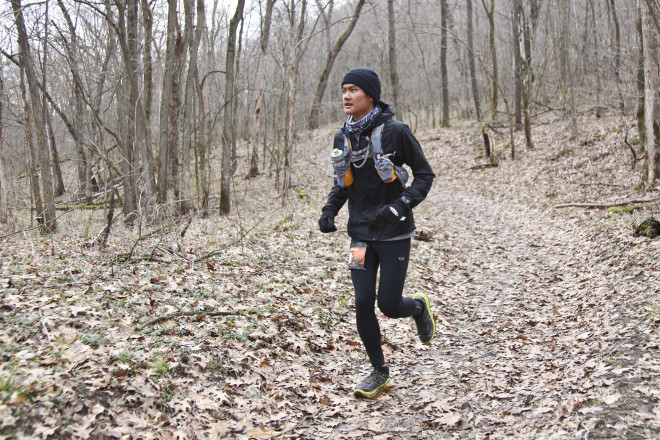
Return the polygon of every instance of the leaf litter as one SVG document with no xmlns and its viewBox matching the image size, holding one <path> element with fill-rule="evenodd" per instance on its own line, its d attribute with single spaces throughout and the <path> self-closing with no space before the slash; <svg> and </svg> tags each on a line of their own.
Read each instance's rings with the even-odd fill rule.
<svg viewBox="0 0 660 440">
<path fill-rule="evenodd" d="M 337 234 L 321 235 L 315 223 L 330 186 L 326 146 L 333 130 L 316 131 L 294 165 L 291 197 L 284 208 L 275 190 L 274 176 L 263 175 L 251 180 L 236 179 L 234 212 L 228 217 L 195 217 L 182 238 L 186 218 L 159 234 L 138 241 L 140 230 L 116 223 L 105 250 L 85 246 L 103 226 L 103 215 L 75 213 L 62 218 L 59 233 L 45 240 L 29 233 L 2 241 L 0 283 L 0 438 L 237 439 L 306 438 L 324 439 L 547 438 L 650 438 L 660 434 L 659 287 L 659 240 L 632 236 L 632 214 L 580 207 L 552 208 L 561 202 L 618 201 L 635 196 L 658 196 L 658 189 L 640 186 L 641 162 L 633 163 L 617 119 L 583 116 L 581 138 L 568 140 L 565 119 L 547 120 L 534 127 L 536 149 L 524 150 L 524 138 L 517 134 L 515 162 L 507 150 L 500 151 L 499 167 L 479 169 L 481 133 L 469 123 L 418 135 L 438 177 L 427 200 L 416 209 L 417 225 L 430 239 L 413 241 L 406 295 L 420 288 L 431 295 L 437 323 L 437 337 L 429 347 L 418 342 L 412 320 L 381 320 L 385 354 L 392 365 L 393 387 L 373 402 L 353 398 L 352 387 L 370 369 L 354 325 L 352 290 L 347 265 L 346 212 L 339 213 Z M 658 203 L 646 203 L 638 210 L 658 216 Z M 508 140 L 494 133 L 499 146 Z"/>
</svg>

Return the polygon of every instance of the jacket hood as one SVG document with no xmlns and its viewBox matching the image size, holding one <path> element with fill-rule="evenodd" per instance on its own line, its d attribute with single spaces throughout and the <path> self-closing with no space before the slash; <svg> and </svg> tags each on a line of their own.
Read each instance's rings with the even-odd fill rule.
<svg viewBox="0 0 660 440">
<path fill-rule="evenodd" d="M 377 124 L 379 124 L 385 121 L 393 118 L 395 114 L 395 112 L 392 106 L 381 100 L 377 105 L 381 108 L 382 112 L 379 119 Z"/>
</svg>

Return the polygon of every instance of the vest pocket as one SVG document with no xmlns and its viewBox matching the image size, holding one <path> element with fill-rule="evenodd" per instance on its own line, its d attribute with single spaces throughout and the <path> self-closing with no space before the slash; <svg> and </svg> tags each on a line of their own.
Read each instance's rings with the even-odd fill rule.
<svg viewBox="0 0 660 440">
<path fill-rule="evenodd" d="M 395 165 L 391 162 L 389 158 L 381 156 L 380 158 L 375 159 L 375 167 L 379 175 L 383 182 L 388 183 L 392 182 L 398 178 L 404 187 L 408 180 L 408 173 L 405 168 Z"/>
<path fill-rule="evenodd" d="M 382 181 L 386 183 L 389 183 L 395 180 L 397 176 L 395 172 L 394 167 L 390 160 L 384 157 L 376 158 L 374 164 L 377 171 Z"/>
<path fill-rule="evenodd" d="M 347 187 L 353 184 L 353 177 L 350 170 L 350 164 L 348 158 L 344 156 L 344 159 L 340 161 L 333 163 L 337 184 L 341 187 Z"/>
</svg>

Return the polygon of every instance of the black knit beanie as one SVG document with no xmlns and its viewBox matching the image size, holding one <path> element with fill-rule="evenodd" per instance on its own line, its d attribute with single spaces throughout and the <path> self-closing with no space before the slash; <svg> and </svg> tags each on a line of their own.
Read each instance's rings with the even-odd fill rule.
<svg viewBox="0 0 660 440">
<path fill-rule="evenodd" d="M 374 99 L 374 104 L 376 104 L 380 101 L 381 85 L 378 75 L 373 69 L 361 67 L 359 68 L 355 68 L 346 73 L 342 81 L 342 86 L 345 84 L 353 84 L 361 88 L 368 95 Z"/>
</svg>

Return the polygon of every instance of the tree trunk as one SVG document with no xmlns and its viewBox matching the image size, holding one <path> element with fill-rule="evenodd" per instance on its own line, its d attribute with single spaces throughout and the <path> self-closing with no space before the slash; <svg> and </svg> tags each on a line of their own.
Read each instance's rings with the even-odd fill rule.
<svg viewBox="0 0 660 440">
<path fill-rule="evenodd" d="M 228 33 L 226 56 L 226 71 L 225 93 L 224 100 L 225 104 L 222 142 L 223 148 L 222 153 L 221 176 L 220 214 L 226 214 L 230 213 L 231 203 L 230 199 L 231 195 L 231 157 L 234 141 L 234 111 L 233 104 L 235 55 L 236 49 L 236 33 L 238 25 L 243 16 L 245 0 L 238 0 L 235 13 L 230 21 Z"/>
<path fill-rule="evenodd" d="M 15 21 L 20 52 L 19 61 L 24 69 L 27 82 L 32 121 L 34 125 L 36 137 L 36 161 L 35 165 L 39 170 L 43 207 L 37 211 L 37 217 L 40 222 L 42 233 L 52 233 L 57 230 L 56 215 L 51 172 L 48 162 L 48 146 L 42 107 L 34 64 L 29 45 L 22 11 L 21 0 L 11 0 Z"/>
<path fill-rule="evenodd" d="M 52 113 L 48 106 L 47 102 L 43 102 L 43 106 L 45 110 L 44 115 L 46 123 L 47 134 L 49 141 L 50 163 L 52 170 L 52 174 L 55 180 L 54 187 L 54 196 L 58 197 L 64 194 L 65 190 L 62 173 L 56 141 L 52 123 Z"/>
<path fill-rule="evenodd" d="M 602 88 L 600 70 L 599 48 L 597 31 L 598 27 L 596 16 L 594 0 L 589 0 L 591 13 L 592 29 L 592 36 L 594 48 L 594 56 L 596 61 L 594 64 L 593 70 L 596 77 L 596 116 L 601 117 L 602 106 L 601 102 Z M 639 31 L 641 34 L 641 23 Z"/>
<path fill-rule="evenodd" d="M 181 177 L 180 168 L 181 158 L 179 154 L 180 146 L 180 123 L 182 107 L 182 88 L 181 84 L 182 80 L 182 73 L 185 61 L 187 40 L 186 42 L 181 31 L 181 27 L 177 21 L 176 32 L 176 39 L 174 53 L 174 61 L 172 79 L 172 88 L 171 99 L 168 109 L 168 127 L 169 131 L 168 138 L 168 166 L 170 170 L 166 184 L 168 189 L 173 187 L 175 200 L 180 198 Z"/>
<path fill-rule="evenodd" d="M 235 175 L 237 168 L 236 134 L 238 129 L 237 125 L 239 120 L 237 115 L 240 113 L 239 86 L 237 79 L 240 78 L 240 65 L 242 50 L 242 43 L 244 27 L 245 22 L 243 17 L 241 17 L 240 24 L 240 28 L 238 31 L 238 40 L 235 60 L 234 79 L 234 86 L 232 94 L 234 100 L 233 107 L 233 113 L 232 120 L 234 121 L 233 134 L 234 139 L 232 142 L 231 169 L 231 174 Z"/>
<path fill-rule="evenodd" d="M 654 25 L 658 33 L 660 33 L 660 0 L 646 0 L 646 4 Z"/>
<path fill-rule="evenodd" d="M 309 129 L 319 128 L 319 117 L 322 101 L 327 87 L 330 74 L 335 61 L 343 46 L 350 36 L 360 16 L 361 10 L 366 0 L 358 0 L 357 4 L 350 22 L 346 29 L 337 40 L 327 56 L 325 66 L 320 77 L 309 118 Z"/>
<path fill-rule="evenodd" d="M 79 186 L 87 201 L 90 200 L 92 193 L 91 185 L 88 184 L 88 169 L 91 165 L 82 140 L 82 131 L 84 124 L 84 120 L 83 111 L 84 107 L 83 94 L 83 82 L 79 70 L 80 62 L 80 53 L 76 31 L 74 24 L 62 0 L 57 1 L 67 24 L 70 36 L 70 44 L 66 45 L 69 67 L 72 73 L 75 115 L 73 119 L 73 128 L 76 133 L 74 139 L 77 167 L 77 171 Z"/>
<path fill-rule="evenodd" d="M 516 130 L 520 130 L 522 127 L 522 90 L 523 86 L 522 82 L 521 43 L 520 32 L 521 30 L 519 25 L 520 15 L 518 0 L 512 0 L 512 27 L 513 33 L 512 37 L 513 41 L 514 91 L 515 89 L 514 102 L 514 109 Z"/>
<path fill-rule="evenodd" d="M 295 1 L 291 0 L 289 11 L 289 22 L 291 34 L 291 43 L 292 51 L 287 74 L 288 85 L 285 136 L 284 161 L 282 187 L 282 206 L 285 206 L 290 185 L 290 174 L 291 158 L 294 146 L 294 129 L 296 97 L 299 66 L 303 54 L 303 50 L 302 46 L 305 23 L 307 0 L 302 0 L 300 18 L 297 28 L 294 33 L 296 14 Z"/>
<path fill-rule="evenodd" d="M 412 36 L 413 34 L 419 50 L 424 76 L 427 84 L 427 90 L 431 91 L 438 87 L 435 82 L 436 78 L 429 73 L 429 69 L 427 66 L 426 56 L 424 50 L 424 45 L 420 37 L 421 32 L 418 32 L 416 26 L 415 19 L 412 13 L 412 4 L 408 2 L 407 12 L 410 21 Z M 435 110 L 436 100 L 432 93 L 428 93 L 426 99 L 427 99 L 431 110 L 432 126 L 434 129 L 436 126 L 436 108 Z"/>
<path fill-rule="evenodd" d="M 653 14 L 654 9 L 647 3 L 642 7 L 643 17 L 644 62 L 645 96 L 646 160 L 645 176 L 649 187 L 655 183 L 660 175 L 660 75 L 658 53 L 660 46 L 658 31 L 654 25 Z"/>
<path fill-rule="evenodd" d="M 396 31 L 394 13 L 394 0 L 388 0 L 388 49 L 391 89 L 392 103 L 395 110 L 399 110 L 399 104 L 398 100 L 399 92 L 399 81 L 397 65 Z"/>
<path fill-rule="evenodd" d="M 267 0 L 265 13 L 262 26 L 260 41 L 260 48 L 257 71 L 257 91 L 250 142 L 252 147 L 251 164 L 250 166 L 249 177 L 254 177 L 259 174 L 258 159 L 258 142 L 260 119 L 261 112 L 263 104 L 264 90 L 264 75 L 265 61 L 270 33 L 273 7 L 276 0 Z"/>
<path fill-rule="evenodd" d="M 28 162 L 27 171 L 29 178 L 31 201 L 31 205 L 35 209 L 30 211 L 37 212 L 38 224 L 41 233 L 46 234 L 41 215 L 43 211 L 43 200 L 41 195 L 39 174 L 37 172 L 38 157 L 34 141 L 32 118 L 32 111 L 25 81 L 25 70 L 23 66 L 19 61 L 21 95 L 24 106 L 24 118 L 23 122 L 28 153 Z"/>
<path fill-rule="evenodd" d="M 441 16 L 440 64 L 441 72 L 442 96 L 442 106 L 443 110 L 442 117 L 442 127 L 449 127 L 449 83 L 447 67 L 447 29 L 448 13 L 447 0 L 440 0 Z"/>
<path fill-rule="evenodd" d="M 522 109 L 526 142 L 526 146 L 528 150 L 534 148 L 532 137 L 531 119 L 530 114 L 531 76 L 531 53 L 530 55 L 531 48 L 530 27 L 528 23 L 524 8 L 523 0 L 516 0 L 518 12 L 519 24 L 518 28 L 519 32 L 519 41 L 522 40 L 522 44 L 519 44 L 521 55 L 520 61 L 521 65 L 521 73 L 522 83 L 521 87 L 522 95 Z"/>
<path fill-rule="evenodd" d="M 468 60 L 472 92 L 472 95 L 475 107 L 475 114 L 477 121 L 481 121 L 481 112 L 479 95 L 474 55 L 473 16 L 472 0 L 466 0 L 467 26 Z"/>
<path fill-rule="evenodd" d="M 570 51 L 570 20 L 571 0 L 563 0 L 561 3 L 560 11 L 562 19 L 562 34 L 561 39 L 562 45 L 562 59 L 564 60 L 565 72 L 565 86 L 569 102 L 569 114 L 571 122 L 571 138 L 575 139 L 578 135 L 574 82 L 571 66 Z"/>
<path fill-rule="evenodd" d="M 197 21 L 197 25 L 193 35 L 193 4 L 194 0 L 185 0 L 184 7 L 186 18 L 185 36 L 189 50 L 189 64 L 186 81 L 182 126 L 183 124 L 182 137 L 181 190 L 179 206 L 180 212 L 187 213 L 192 207 L 191 202 L 192 198 L 190 181 L 191 177 L 191 151 L 193 147 L 193 136 L 194 126 L 193 115 L 194 99 L 197 95 L 194 92 L 194 83 L 197 76 L 197 62 L 199 45 L 201 40 L 202 25 L 198 16 Z"/>
<path fill-rule="evenodd" d="M 644 106 L 645 96 L 644 83 L 645 85 L 644 71 L 644 49 L 643 26 L 643 16 L 642 7 L 640 2 L 645 0 L 636 0 L 637 11 L 638 15 L 637 24 L 637 38 L 638 42 L 637 65 L 637 79 L 636 83 L 637 93 L 637 101 L 638 101 L 636 114 L 637 118 L 637 125 L 640 142 L 644 146 L 646 142 L 645 113 Z"/>
<path fill-rule="evenodd" d="M 198 191 L 201 197 L 200 205 L 202 217 L 206 217 L 209 212 L 209 187 L 210 163 L 207 152 L 210 144 L 209 139 L 205 99 L 203 92 L 202 84 L 199 78 L 199 69 L 196 69 L 195 80 L 195 89 L 198 99 L 197 113 L 200 124 L 200 128 L 195 131 L 197 140 L 195 149 L 196 157 L 196 179 Z M 209 34 L 206 26 L 205 9 L 204 0 L 197 0 L 197 28 L 200 33 Z"/>
<path fill-rule="evenodd" d="M 141 5 L 143 20 L 144 41 L 143 60 L 143 86 L 144 104 L 145 126 L 145 141 L 147 145 L 151 145 L 153 137 L 151 127 L 151 121 L 153 94 L 153 66 L 152 55 L 153 33 L 153 14 L 148 0 L 141 0 Z"/>
<path fill-rule="evenodd" d="M 92 129 L 95 145 L 104 145 L 105 141 L 104 129 L 104 125 L 100 117 L 101 108 L 110 60 L 114 58 L 116 50 L 116 35 L 114 29 L 109 22 L 112 21 L 112 12 L 110 0 L 104 0 L 106 13 L 110 19 L 107 23 L 107 30 L 106 43 L 100 70 L 99 78 L 95 86 L 95 91 L 93 96 L 90 100 L 90 109 L 92 113 Z M 95 151 L 91 149 L 87 151 L 87 157 L 89 166 L 86 167 L 86 176 L 85 181 L 86 197 L 92 198 L 92 165 Z M 119 138 L 113 133 L 118 146 L 122 144 Z M 118 173 L 119 177 L 123 174 Z M 102 151 L 101 154 L 106 155 Z M 113 174 L 109 171 L 109 175 Z"/>
<path fill-rule="evenodd" d="M 4 143 L 4 121 L 3 117 L 4 103 L 4 99 L 0 99 L 0 223 L 6 224 L 8 220 L 7 185 L 4 162 L 4 152 L 5 148 Z M 0 73 L 0 96 L 4 96 L 5 91 L 4 86 L 4 79 L 1 70 Z"/>
<path fill-rule="evenodd" d="M 615 0 L 610 0 L 610 3 L 614 28 L 615 62 L 615 75 L 619 97 L 619 106 L 622 115 L 625 115 L 625 103 L 623 95 L 621 79 L 621 45 L 620 26 L 616 9 Z"/>
<path fill-rule="evenodd" d="M 142 181 L 140 199 L 145 202 L 151 212 L 153 201 L 153 196 L 157 194 L 153 156 L 151 145 L 147 144 L 144 138 L 145 128 L 145 117 L 141 94 L 138 81 L 139 66 L 138 57 L 138 0 L 127 0 L 125 5 L 122 0 L 113 0 L 118 10 L 118 23 L 116 27 L 118 40 L 126 70 L 126 77 L 128 82 L 129 94 L 128 106 L 130 126 L 128 131 L 130 141 L 135 143 L 134 151 L 139 153 L 141 157 L 141 168 L 138 179 Z M 135 168 L 135 162 L 130 164 Z"/>
<path fill-rule="evenodd" d="M 167 193 L 169 176 L 169 172 L 170 122 L 170 109 L 172 104 L 173 84 L 173 80 L 175 68 L 175 48 L 177 36 L 177 0 L 168 0 L 167 34 L 163 78 L 161 96 L 159 120 L 159 165 L 158 194 L 160 203 L 165 203 L 167 199 Z"/>
<path fill-rule="evenodd" d="M 491 118 L 493 121 L 497 120 L 497 114 L 499 95 L 498 97 L 499 87 L 498 68 L 495 35 L 495 23 L 494 19 L 495 11 L 495 0 L 490 0 L 490 9 L 486 3 L 486 0 L 482 0 L 482 4 L 486 12 L 489 23 L 489 44 L 492 62 L 492 85 L 491 108 Z"/>
<path fill-rule="evenodd" d="M 46 95 L 46 89 L 48 76 L 47 69 L 49 61 L 48 62 L 49 45 L 45 43 L 43 49 L 42 72 L 42 107 L 41 105 L 43 120 L 46 124 L 45 128 L 49 149 L 50 160 L 49 162 L 54 180 L 54 198 L 64 194 L 65 190 L 56 142 L 51 119 L 51 112 L 48 106 Z M 49 24 L 49 4 L 47 1 L 45 9 L 44 41 L 49 41 L 49 32 L 50 28 Z"/>
<path fill-rule="evenodd" d="M 130 128 L 130 114 L 128 101 L 126 97 L 126 90 L 125 79 L 118 82 L 116 95 L 117 101 L 117 117 L 119 130 L 121 139 L 121 163 L 122 179 L 124 191 L 124 198 L 123 211 L 129 224 L 132 223 L 133 218 L 130 214 L 137 211 L 137 195 L 135 171 L 135 159 L 134 134 Z"/>
</svg>

